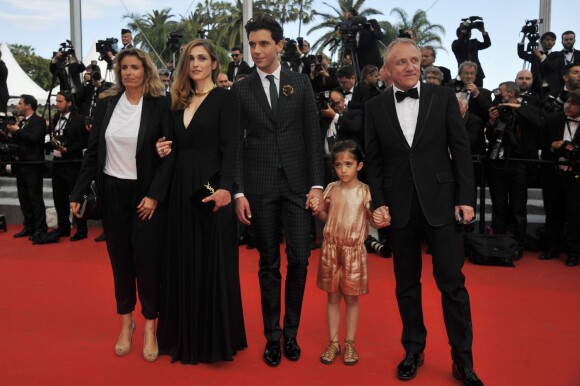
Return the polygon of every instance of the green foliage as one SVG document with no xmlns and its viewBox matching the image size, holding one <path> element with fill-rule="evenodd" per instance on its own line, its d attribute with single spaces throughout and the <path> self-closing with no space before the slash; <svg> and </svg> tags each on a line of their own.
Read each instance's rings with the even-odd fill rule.
<svg viewBox="0 0 580 386">
<path fill-rule="evenodd" d="M 393 25 L 388 22 L 384 22 L 380 23 L 386 32 L 383 42 L 387 45 L 398 36 L 398 30 L 403 29 L 412 28 L 415 32 L 417 36 L 417 44 L 420 46 L 430 45 L 437 49 L 446 49 L 442 47 L 442 40 L 440 34 L 445 34 L 445 29 L 442 25 L 436 24 L 431 24 L 428 19 L 425 11 L 418 9 L 410 20 L 408 14 L 401 8 L 393 8 L 391 11 L 391 15 L 396 14 L 400 20 Z"/>
<path fill-rule="evenodd" d="M 27 75 L 38 85 L 45 90 L 47 90 L 51 87 L 52 76 L 49 69 L 50 63 L 50 59 L 46 59 L 41 57 L 36 54 L 31 46 L 16 44 L 11 44 L 10 47 L 11 52 L 17 62 Z"/>
</svg>

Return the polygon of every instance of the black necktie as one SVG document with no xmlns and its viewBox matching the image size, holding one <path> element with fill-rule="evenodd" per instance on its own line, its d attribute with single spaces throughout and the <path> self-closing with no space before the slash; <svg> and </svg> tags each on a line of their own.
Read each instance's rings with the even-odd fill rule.
<svg viewBox="0 0 580 386">
<path fill-rule="evenodd" d="M 419 99 L 418 91 L 417 88 L 413 88 L 407 91 L 396 91 L 395 95 L 397 102 L 402 102 L 405 98 L 409 97 L 415 99 Z"/>
<path fill-rule="evenodd" d="M 271 105 L 272 110 L 274 114 L 276 117 L 278 98 L 278 93 L 277 88 L 275 83 L 275 79 L 273 75 L 268 75 L 265 77 L 269 80 L 270 84 L 269 89 Z"/>
</svg>

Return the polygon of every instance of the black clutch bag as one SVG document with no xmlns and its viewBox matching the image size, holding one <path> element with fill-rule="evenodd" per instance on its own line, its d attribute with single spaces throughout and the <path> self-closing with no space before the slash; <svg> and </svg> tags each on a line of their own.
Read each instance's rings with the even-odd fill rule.
<svg viewBox="0 0 580 386">
<path fill-rule="evenodd" d="M 79 212 L 80 214 L 80 218 L 84 220 L 98 220 L 102 218 L 102 200 L 98 195 L 98 191 L 97 186 L 95 181 L 92 181 L 90 185 L 88 193 L 84 195 L 84 199 Z"/>
<path fill-rule="evenodd" d="M 215 204 L 214 200 L 206 203 L 202 202 L 202 200 L 211 195 L 215 193 L 219 184 L 219 174 L 216 174 L 205 183 L 196 191 L 194 193 L 191 200 L 197 206 L 209 212 L 213 211 Z"/>
</svg>

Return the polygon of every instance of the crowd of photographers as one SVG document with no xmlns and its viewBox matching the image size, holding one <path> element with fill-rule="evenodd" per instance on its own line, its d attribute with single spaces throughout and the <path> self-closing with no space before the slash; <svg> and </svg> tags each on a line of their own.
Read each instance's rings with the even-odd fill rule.
<svg viewBox="0 0 580 386">
<path fill-rule="evenodd" d="M 577 129 L 580 118 L 580 52 L 574 49 L 575 33 L 569 30 L 561 34 L 562 50 L 556 48 L 557 36 L 553 31 L 538 35 L 539 20 L 527 21 L 522 30 L 524 36 L 517 46 L 517 55 L 527 63 L 526 68 L 495 87 L 483 88 L 485 75 L 477 52 L 492 46 L 482 18 L 476 16 L 461 20 L 452 48 L 458 63 L 457 70 L 435 65 L 437 51 L 431 46 L 421 46 L 423 82 L 454 88 L 470 142 L 472 153 L 480 162 L 473 163 L 477 177 L 484 175 L 490 190 L 493 216 L 489 232 L 495 234 L 511 234 L 518 244 L 513 259 L 520 259 L 525 248 L 530 246 L 527 234 L 527 192 L 529 187 L 542 187 L 546 221 L 540 238 L 541 260 L 554 258 L 566 251 L 566 265 L 578 266 L 580 251 L 580 136 Z M 379 44 L 383 34 L 376 20 L 368 20 L 350 9 L 347 20 L 336 25 L 336 40 L 340 61 L 334 66 L 324 53 L 313 55 L 308 41 L 302 38 L 286 39 L 280 59 L 284 68 L 307 75 L 310 79 L 317 103 L 325 157 L 337 140 L 352 139 L 364 147 L 364 125 L 365 103 L 390 87 L 389 74 L 383 66 Z M 52 150 L 56 161 L 83 155 L 70 150 L 72 139 L 63 137 L 64 128 L 62 118 L 70 114 L 81 117 L 83 124 L 76 125 L 78 146 L 86 146 L 86 130 L 90 130 L 91 117 L 98 95 L 108 87 L 96 63 L 85 66 L 77 58 L 68 40 L 53 57 L 49 68 L 62 87 L 56 102 L 58 113 L 52 123 Z M 244 61 L 241 48 L 233 46 L 227 72 L 218 75 L 218 87 L 228 87 L 254 70 Z M 117 52 L 117 39 L 111 38 L 96 43 L 102 59 L 112 66 L 112 59 Z M 378 240 L 371 238 L 367 246 L 390 256 L 388 233 L 383 231 Z M 58 201 L 62 203 L 69 192 L 70 180 L 52 175 L 60 189 Z M 34 223 L 42 221 L 25 212 L 25 235 L 35 233 Z M 168 92 L 174 58 L 159 74 Z M 67 217 L 59 213 L 58 232 L 67 236 L 71 229 Z M 11 132 L 16 139 L 19 125 L 2 121 L 5 133 Z M 123 49 L 131 47 L 131 30 L 122 30 Z M 400 31 L 400 37 L 416 40 L 415 31 L 409 29 Z M 76 239 L 86 238 L 86 224 L 78 224 Z M 172 36 L 172 53 L 179 49 L 179 36 Z M 242 240 L 251 242 L 251 232 L 246 230 L 241 235 Z M 483 41 L 471 37 L 473 29 L 480 31 Z M 327 183 L 334 179 L 330 167 L 325 175 Z M 79 172 L 72 167 L 65 174 L 74 175 Z M 27 104 L 27 98 L 21 98 L 21 103 Z M 63 167 L 53 168 L 53 174 Z M 55 191 L 55 204 L 59 210 Z M 21 146 L 26 142 L 19 139 Z"/>
</svg>

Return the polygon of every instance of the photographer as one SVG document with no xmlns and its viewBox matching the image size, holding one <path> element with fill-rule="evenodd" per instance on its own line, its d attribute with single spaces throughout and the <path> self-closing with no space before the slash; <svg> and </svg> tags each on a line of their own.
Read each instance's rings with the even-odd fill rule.
<svg viewBox="0 0 580 386">
<path fill-rule="evenodd" d="M 514 237 L 517 243 L 514 259 L 519 259 L 522 255 L 525 241 L 527 222 L 527 199 L 526 164 L 510 161 L 510 158 L 529 159 L 537 159 L 536 137 L 541 125 L 540 112 L 536 107 L 518 102 L 519 89 L 515 82 L 503 82 L 499 87 L 501 94 L 500 103 L 490 109 L 486 135 L 490 145 L 489 156 L 488 180 L 492 205 L 492 226 L 494 234 L 506 234 L 508 228 L 514 218 Z"/>
<path fill-rule="evenodd" d="M 347 13 L 347 19 L 343 21 L 336 26 L 335 30 L 340 36 L 342 57 L 350 54 L 353 64 L 357 65 L 356 71 L 357 75 L 365 65 L 372 64 L 378 67 L 382 67 L 382 59 L 378 45 L 378 43 L 383 37 L 383 33 L 378 23 L 375 19 L 368 20 L 363 16 L 359 16 L 357 12 L 354 8 L 350 8 Z"/>
<path fill-rule="evenodd" d="M 544 123 L 544 132 L 542 156 L 543 160 L 562 161 L 570 161 L 571 165 L 548 165 L 542 168 L 542 172 L 544 208 L 546 213 L 544 250 L 539 259 L 544 260 L 555 258 L 564 249 L 567 253 L 566 266 L 575 266 L 579 265 L 580 247 L 580 133 L 578 129 L 580 119 L 580 90 L 570 91 L 567 96 L 563 111 L 550 115 Z M 560 246 L 561 234 L 565 234 L 565 246 Z"/>
<path fill-rule="evenodd" d="M 491 41 L 489 36 L 485 29 L 482 18 L 475 16 L 462 20 L 462 21 L 456 32 L 458 38 L 452 42 L 452 50 L 457 60 L 458 65 L 466 61 L 477 63 L 477 72 L 475 82 L 474 82 L 477 86 L 482 87 L 485 76 L 478 57 L 478 51 L 485 49 L 491 46 Z M 482 33 L 484 41 L 482 42 L 476 39 L 471 39 L 471 32 L 474 28 L 478 30 Z"/>
<path fill-rule="evenodd" d="M 310 78 L 312 87 L 315 94 L 317 95 L 321 92 L 334 89 L 339 86 L 338 80 L 336 76 L 336 69 L 329 66 L 330 60 L 324 53 L 320 55 L 316 55 L 316 62 L 310 64 Z"/>
<path fill-rule="evenodd" d="M 344 66 L 339 68 L 336 75 L 338 80 L 339 86 L 333 90 L 341 92 L 344 97 L 346 106 L 348 106 L 353 96 L 354 88 L 356 84 L 356 80 L 355 71 L 352 66 Z"/>
<path fill-rule="evenodd" d="M 449 69 L 445 67 L 441 66 L 435 66 L 434 63 L 436 59 L 436 52 L 433 46 L 425 46 L 421 48 L 421 68 L 424 78 L 425 76 L 425 69 L 432 66 L 436 67 L 443 73 L 443 78 L 440 84 L 444 86 L 449 86 L 451 81 L 451 73 Z"/>
<path fill-rule="evenodd" d="M 87 130 L 90 130 L 90 126 L 97 102 L 100 98 L 101 93 L 112 86 L 112 83 L 103 81 L 99 66 L 95 64 L 91 64 L 86 70 L 84 77 L 84 81 L 83 85 L 84 89 L 83 96 L 83 112 L 86 117 Z"/>
<path fill-rule="evenodd" d="M 17 107 L 19 112 L 24 118 L 19 125 L 9 123 L 6 127 L 11 134 L 18 147 L 16 161 L 29 162 L 29 164 L 21 164 L 17 162 L 13 163 L 13 171 L 16 177 L 19 202 L 24 218 L 24 228 L 13 236 L 16 238 L 32 236 L 33 241 L 43 236 L 47 231 L 45 208 L 43 197 L 43 173 L 45 169 L 44 160 L 44 142 L 46 127 L 41 117 L 36 114 L 37 100 L 31 95 L 22 94 Z"/>
<path fill-rule="evenodd" d="M 459 67 L 459 80 L 456 80 L 453 84 L 456 93 L 463 93 L 463 98 L 468 101 L 469 110 L 471 113 L 476 115 L 485 122 L 487 122 L 489 118 L 489 109 L 492 105 L 491 95 L 491 91 L 475 84 L 478 71 L 478 65 L 473 62 L 463 62 Z"/>
<path fill-rule="evenodd" d="M 575 33 L 572 31 L 565 31 L 562 35 L 562 40 L 563 50 L 551 52 L 541 64 L 541 67 L 551 92 L 561 89 L 563 85 L 561 76 L 567 67 L 572 64 L 580 64 L 580 51 L 574 49 L 575 39 Z"/>
<path fill-rule="evenodd" d="M 521 104 L 524 100 L 526 104 L 528 104 L 536 107 L 542 110 L 543 104 L 538 94 L 532 89 L 533 85 L 533 75 L 531 71 L 523 69 L 519 71 L 516 76 L 515 82 L 519 89 L 520 93 L 518 99 Z"/>
<path fill-rule="evenodd" d="M 364 111 L 366 102 L 381 93 L 382 91 L 377 87 L 379 78 L 379 71 L 377 67 L 373 65 L 368 65 L 363 68 L 361 74 L 361 81 L 355 86 L 351 102 L 349 104 L 349 108 L 353 109 L 358 108 Z M 364 146 L 364 143 L 360 144 Z"/>
<path fill-rule="evenodd" d="M 71 92 L 74 102 L 75 107 L 80 108 L 83 95 L 83 84 L 81 80 L 81 74 L 86 68 L 84 64 L 76 57 L 76 54 L 69 41 L 66 43 L 62 43 L 59 51 L 55 52 L 49 68 L 51 73 L 58 78 L 60 86 L 60 91 L 67 91 Z"/>
<path fill-rule="evenodd" d="M 524 34 L 522 41 L 518 43 L 517 47 L 518 57 L 530 63 L 530 67 L 533 77 L 533 82 L 532 89 L 542 98 L 544 97 L 544 93 L 549 93 L 549 88 L 548 83 L 544 76 L 542 68 L 542 62 L 544 62 L 556 42 L 556 35 L 552 32 L 547 32 L 541 35 L 540 42 L 541 47 L 534 48 L 532 40 L 529 44 L 533 45 L 526 51 L 524 46 L 524 42 L 528 34 Z M 531 47 L 532 52 L 528 52 Z M 524 26 L 525 29 L 528 26 Z"/>
<path fill-rule="evenodd" d="M 544 106 L 543 108 L 546 113 L 552 113 L 562 111 L 568 94 L 569 92 L 580 88 L 580 63 L 576 64 L 573 63 L 566 66 L 562 77 L 564 85 L 563 89 L 556 90 L 547 95 L 546 99 L 544 101 Z"/>
<path fill-rule="evenodd" d="M 2 53 L 0 50 L 0 112 L 7 112 L 7 104 L 9 97 L 9 93 L 7 85 L 8 70 L 6 65 L 2 58 Z"/>
<path fill-rule="evenodd" d="M 87 147 L 89 132 L 85 130 L 84 117 L 80 114 L 72 110 L 72 95 L 66 91 L 60 91 L 56 97 L 56 105 L 57 113 L 53 119 L 52 126 L 51 144 L 53 149 L 54 161 L 52 168 L 52 183 L 54 203 L 57 214 L 58 224 L 57 230 L 59 237 L 68 237 L 71 231 L 69 200 L 69 196 L 72 191 L 81 167 L 81 161 L 83 157 L 83 150 Z M 81 240 L 87 238 L 87 220 L 76 219 L 77 231 L 69 240 L 74 241 Z M 61 161 L 75 161 L 79 162 L 58 162 Z"/>
<path fill-rule="evenodd" d="M 311 64 L 316 62 L 316 56 L 310 54 L 310 43 L 302 38 L 300 36 L 297 40 L 298 48 L 300 55 L 300 60 L 301 62 L 299 66 L 299 71 L 309 76 L 310 72 Z"/>
</svg>

